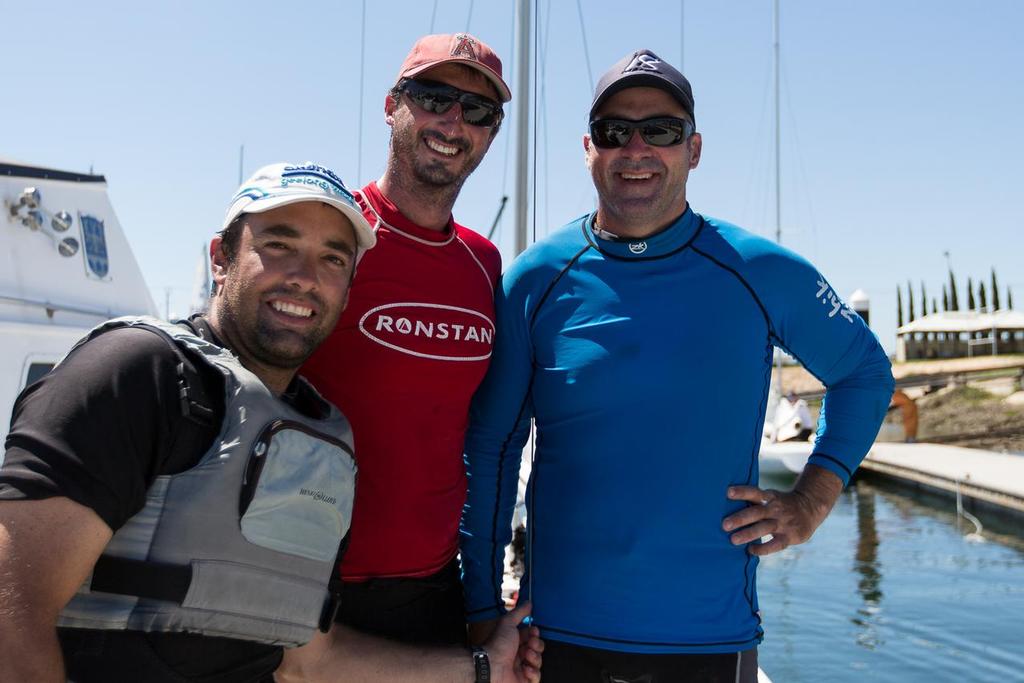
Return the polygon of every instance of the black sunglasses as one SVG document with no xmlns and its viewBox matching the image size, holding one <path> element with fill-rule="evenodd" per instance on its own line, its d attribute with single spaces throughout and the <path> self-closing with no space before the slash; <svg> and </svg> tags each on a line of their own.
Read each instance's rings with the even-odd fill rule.
<svg viewBox="0 0 1024 683">
<path fill-rule="evenodd" d="M 461 104 L 462 118 L 467 124 L 483 127 L 493 127 L 503 119 L 503 108 L 495 101 L 483 96 L 465 91 L 446 84 L 430 81 L 409 79 L 400 84 L 399 91 L 405 93 L 420 108 L 428 112 L 441 114 L 447 111 L 456 103 Z"/>
<path fill-rule="evenodd" d="M 639 132 L 646 144 L 659 147 L 671 146 L 680 144 L 693 133 L 693 124 L 685 119 L 674 117 L 654 117 L 636 121 L 609 118 L 590 121 L 591 140 L 598 148 L 621 148 L 628 144 L 635 131 Z"/>
</svg>

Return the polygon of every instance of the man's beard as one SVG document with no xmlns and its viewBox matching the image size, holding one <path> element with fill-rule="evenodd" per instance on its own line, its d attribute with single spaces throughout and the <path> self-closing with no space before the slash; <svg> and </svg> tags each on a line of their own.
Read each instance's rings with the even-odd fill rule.
<svg viewBox="0 0 1024 683">
<path fill-rule="evenodd" d="M 250 348 L 255 358 L 266 365 L 283 369 L 298 369 L 327 337 L 330 331 L 318 326 L 305 335 L 272 327 L 268 322 L 262 319 L 257 319 L 256 328 Z"/>
<path fill-rule="evenodd" d="M 236 292 L 235 297 L 228 296 L 222 305 L 221 320 L 234 330 L 235 343 L 242 345 L 254 360 L 268 367 L 291 370 L 298 369 L 327 337 L 333 329 L 333 325 L 321 324 L 303 333 L 298 331 L 275 326 L 271 320 L 262 315 L 264 304 L 260 301 L 255 313 L 242 312 L 243 304 Z M 326 313 L 323 302 L 314 296 L 320 316 Z"/>
<path fill-rule="evenodd" d="M 420 142 L 419 136 L 410 131 L 398 132 L 393 127 L 390 142 L 391 159 L 395 167 L 398 177 L 404 180 L 410 180 L 435 192 L 447 195 L 456 196 L 469 175 L 476 169 L 482 159 L 482 155 L 475 159 L 471 159 L 461 167 L 454 170 L 449 169 L 440 159 L 423 159 L 418 149 Z M 448 139 L 439 135 L 427 133 L 427 137 L 433 137 L 444 144 L 457 146 L 466 156 L 471 146 L 469 142 L 461 138 Z"/>
<path fill-rule="evenodd" d="M 663 164 L 652 161 L 648 163 L 636 163 L 628 161 L 621 161 L 610 165 L 597 174 L 591 169 L 592 176 L 599 199 L 599 205 L 607 212 L 623 220 L 635 223 L 649 223 L 648 228 L 653 230 L 663 226 L 659 224 L 671 213 L 673 221 L 677 216 L 671 211 L 685 191 L 685 180 L 681 186 L 672 186 L 669 169 Z M 648 172 L 658 174 L 660 178 L 658 186 L 650 188 L 645 194 L 635 194 L 621 187 L 613 189 L 613 177 L 623 172 L 642 173 Z M 685 200 L 680 211 L 685 210 Z"/>
</svg>

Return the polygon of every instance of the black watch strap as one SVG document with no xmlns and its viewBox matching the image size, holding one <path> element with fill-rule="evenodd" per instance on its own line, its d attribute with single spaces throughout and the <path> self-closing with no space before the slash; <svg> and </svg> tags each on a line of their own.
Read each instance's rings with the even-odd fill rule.
<svg viewBox="0 0 1024 683">
<path fill-rule="evenodd" d="M 491 679 L 491 673 L 489 659 L 487 652 L 481 647 L 477 646 L 472 646 L 472 651 L 475 667 L 476 683 L 490 683 Z"/>
</svg>

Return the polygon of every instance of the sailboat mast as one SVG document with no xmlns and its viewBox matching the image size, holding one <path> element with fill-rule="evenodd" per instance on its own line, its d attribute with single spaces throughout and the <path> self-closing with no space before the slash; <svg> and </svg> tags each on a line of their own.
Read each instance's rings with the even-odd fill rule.
<svg viewBox="0 0 1024 683">
<path fill-rule="evenodd" d="M 530 8 L 531 0 L 516 0 L 516 17 L 518 41 L 517 65 L 516 70 L 518 79 L 517 88 L 517 142 L 515 188 L 516 205 L 515 210 L 515 255 L 524 251 L 527 245 L 528 174 L 529 146 L 530 78 Z"/>
<path fill-rule="evenodd" d="M 684 62 L 685 52 L 685 41 L 684 37 L 685 29 L 685 0 L 680 0 L 680 30 L 679 34 L 680 46 L 680 54 L 679 71 L 685 74 L 685 66 Z"/>
<path fill-rule="evenodd" d="M 776 231 L 775 237 L 777 243 L 781 243 L 781 204 L 780 141 L 781 136 L 780 113 L 780 57 L 779 44 L 780 40 L 779 15 L 779 0 L 774 0 L 773 26 L 774 68 L 774 97 L 775 119 L 775 195 L 776 213 L 775 217 Z"/>
<path fill-rule="evenodd" d="M 780 140 L 781 136 L 780 113 L 780 53 L 779 0 L 774 0 L 773 7 L 773 43 L 775 132 L 774 136 L 775 150 L 775 236 L 776 244 L 781 244 L 781 178 L 780 165 L 781 151 Z M 782 355 L 776 347 L 773 351 L 777 371 L 778 384 L 780 395 L 783 390 Z"/>
</svg>

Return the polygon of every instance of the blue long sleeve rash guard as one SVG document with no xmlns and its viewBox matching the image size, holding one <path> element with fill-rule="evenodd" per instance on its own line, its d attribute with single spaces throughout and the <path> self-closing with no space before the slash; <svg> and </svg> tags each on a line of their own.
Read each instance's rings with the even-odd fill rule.
<svg viewBox="0 0 1024 683">
<path fill-rule="evenodd" d="M 493 618 L 503 611 L 500 590 L 505 546 L 509 541 L 521 453 L 534 418 L 537 432 L 535 459 L 528 494 L 531 576 L 524 577 L 521 595 L 533 601 L 534 620 L 545 638 L 616 651 L 659 653 L 742 651 L 762 639 L 755 584 L 756 557 L 731 543 L 720 522 L 747 504 L 725 498 L 729 484 L 757 484 L 759 449 L 775 345 L 784 348 L 828 387 L 811 461 L 847 481 L 873 442 L 894 388 L 890 364 L 874 335 L 809 262 L 775 244 L 722 221 L 699 216 L 689 209 L 669 228 L 642 241 L 608 241 L 593 235 L 593 215 L 578 219 L 523 253 L 506 272 L 497 296 L 497 336 L 489 373 L 474 399 L 465 450 L 470 482 L 461 537 L 469 621 Z"/>
</svg>

